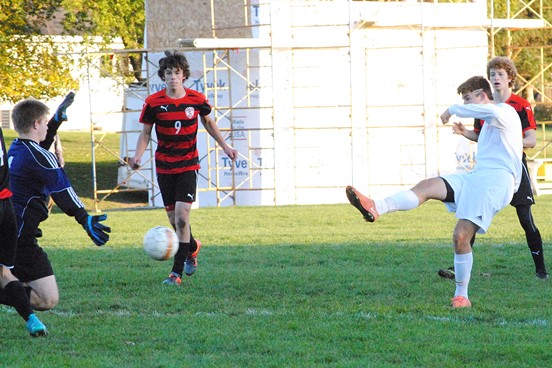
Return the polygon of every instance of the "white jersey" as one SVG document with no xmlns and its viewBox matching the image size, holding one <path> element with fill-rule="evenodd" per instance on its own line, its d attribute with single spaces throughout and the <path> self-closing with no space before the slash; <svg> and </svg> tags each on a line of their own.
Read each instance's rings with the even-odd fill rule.
<svg viewBox="0 0 552 368">
<path fill-rule="evenodd" d="M 452 105 L 449 109 L 450 113 L 459 117 L 466 118 L 471 117 L 486 120 L 479 134 L 476 158 L 476 163 L 474 167 L 474 171 L 485 170 L 505 170 L 511 173 L 514 177 L 515 187 L 516 192 L 521 181 L 522 173 L 522 161 L 523 147 L 521 127 L 521 122 L 519 116 L 514 108 L 505 103 L 498 104 L 476 104 Z"/>
</svg>

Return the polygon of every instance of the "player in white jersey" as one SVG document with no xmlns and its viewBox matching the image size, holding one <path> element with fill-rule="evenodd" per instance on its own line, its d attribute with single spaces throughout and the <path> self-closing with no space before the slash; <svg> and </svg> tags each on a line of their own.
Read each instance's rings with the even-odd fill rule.
<svg viewBox="0 0 552 368">
<path fill-rule="evenodd" d="M 487 63 L 487 75 L 493 89 L 494 101 L 507 103 L 515 109 L 520 119 L 524 148 L 534 148 L 537 142 L 536 131 L 537 127 L 531 104 L 523 98 L 511 92 L 517 77 L 517 70 L 513 61 L 506 57 L 496 56 Z M 535 266 L 535 274 L 537 279 L 547 280 L 549 276 L 545 266 L 542 236 L 533 218 L 531 207 L 535 202 L 525 152 L 522 158 L 522 179 L 519 187 L 509 204 L 515 208 L 518 219 L 524 231 L 528 247 Z M 454 133 L 459 134 L 477 143 L 484 121 L 475 118 L 473 130 L 469 130 L 461 124 L 454 126 Z M 439 269 L 438 276 L 449 279 L 454 279 L 454 267 Z M 471 241 L 472 247 L 475 242 L 475 236 Z"/>
<path fill-rule="evenodd" d="M 472 307 L 468 295 L 468 289 L 473 263 L 473 256 L 470 241 L 476 233 L 486 233 L 494 216 L 503 208 L 508 205 L 521 180 L 521 159 L 523 150 L 522 139 L 519 129 L 521 122 L 514 108 L 504 103 L 494 104 L 491 89 L 488 81 L 483 77 L 477 76 L 469 79 L 460 85 L 456 91 L 463 97 L 464 105 L 451 105 L 441 116 L 441 121 L 446 125 L 453 115 L 483 119 L 487 121 L 479 135 L 477 162 L 472 171 L 468 173 L 447 175 L 423 180 L 409 190 L 404 190 L 384 199 L 374 200 L 365 196 L 351 186 L 346 187 L 346 193 L 350 203 L 360 211 L 366 221 L 373 222 L 381 215 L 394 211 L 414 209 L 431 198 L 444 202 L 450 211 L 455 213 L 458 220 L 453 233 L 456 290 L 452 302 L 452 308 Z"/>
</svg>

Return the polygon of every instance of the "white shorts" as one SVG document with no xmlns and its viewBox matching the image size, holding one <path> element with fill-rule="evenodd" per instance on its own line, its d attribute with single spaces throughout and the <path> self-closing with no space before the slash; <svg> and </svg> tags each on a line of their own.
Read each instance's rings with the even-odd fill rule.
<svg viewBox="0 0 552 368">
<path fill-rule="evenodd" d="M 444 202 L 450 212 L 455 212 L 456 218 L 470 221 L 479 227 L 478 233 L 482 234 L 486 233 L 491 223 L 494 216 L 502 209 L 509 204 L 512 199 L 514 192 L 515 181 L 512 173 L 502 170 L 488 170 L 484 171 L 474 171 L 464 174 L 452 174 L 441 177 L 448 182 L 454 191 L 454 203 L 448 202 Z"/>
</svg>

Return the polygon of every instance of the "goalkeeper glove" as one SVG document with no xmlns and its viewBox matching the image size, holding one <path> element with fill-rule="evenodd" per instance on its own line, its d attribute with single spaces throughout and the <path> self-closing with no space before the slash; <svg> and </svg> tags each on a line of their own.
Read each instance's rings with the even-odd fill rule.
<svg viewBox="0 0 552 368">
<path fill-rule="evenodd" d="M 67 120 L 67 118 L 66 111 L 69 106 L 71 106 L 74 100 L 75 94 L 74 92 L 70 92 L 65 98 L 59 106 L 54 115 L 54 120 L 60 123 Z"/>
<path fill-rule="evenodd" d="M 109 233 L 111 232 L 111 228 L 100 223 L 102 221 L 106 220 L 108 214 L 103 214 L 101 215 L 93 215 L 95 216 L 88 215 L 84 218 L 81 224 L 86 231 L 89 236 L 97 246 L 101 246 L 108 242 L 109 238 Z"/>
</svg>

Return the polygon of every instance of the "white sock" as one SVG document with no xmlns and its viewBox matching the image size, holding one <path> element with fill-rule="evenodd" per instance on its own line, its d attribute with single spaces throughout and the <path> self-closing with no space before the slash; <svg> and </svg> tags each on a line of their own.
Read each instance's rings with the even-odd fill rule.
<svg viewBox="0 0 552 368">
<path fill-rule="evenodd" d="M 468 299 L 468 287 L 471 276 L 471 272 L 473 264 L 473 254 L 474 253 L 470 252 L 465 254 L 454 254 L 454 267 L 456 286 L 455 297 L 460 295 Z"/>
<path fill-rule="evenodd" d="M 419 200 L 416 194 L 411 190 L 404 190 L 382 200 L 375 200 L 376 209 L 380 215 L 387 213 L 398 211 L 404 211 L 413 209 L 419 207 Z"/>
</svg>

